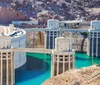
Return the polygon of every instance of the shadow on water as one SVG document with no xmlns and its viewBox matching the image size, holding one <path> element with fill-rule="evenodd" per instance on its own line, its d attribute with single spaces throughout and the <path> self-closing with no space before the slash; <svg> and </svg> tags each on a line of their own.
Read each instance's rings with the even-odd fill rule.
<svg viewBox="0 0 100 85">
<path fill-rule="evenodd" d="M 15 80 L 16 83 L 25 81 L 31 79 L 35 78 L 43 74 L 48 71 L 49 67 L 48 63 L 44 62 L 46 61 L 33 57 L 29 56 L 27 58 L 27 63 L 21 67 L 15 70 L 15 76 L 16 82 Z"/>
</svg>

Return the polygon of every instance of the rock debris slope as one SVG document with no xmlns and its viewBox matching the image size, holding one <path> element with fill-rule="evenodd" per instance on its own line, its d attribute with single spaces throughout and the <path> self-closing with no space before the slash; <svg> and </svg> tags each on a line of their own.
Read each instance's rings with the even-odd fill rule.
<svg viewBox="0 0 100 85">
<path fill-rule="evenodd" d="M 42 85 L 100 85 L 100 67 L 93 66 L 89 67 L 76 70 L 78 69 L 76 69 L 69 71 L 66 72 L 62 74 L 51 78 L 43 83 Z"/>
</svg>

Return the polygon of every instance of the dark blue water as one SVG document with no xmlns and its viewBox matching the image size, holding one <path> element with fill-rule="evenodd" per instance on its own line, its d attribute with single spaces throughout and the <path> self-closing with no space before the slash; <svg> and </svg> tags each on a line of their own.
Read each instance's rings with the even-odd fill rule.
<svg viewBox="0 0 100 85">
<path fill-rule="evenodd" d="M 15 75 L 15 80 L 16 84 L 14 85 L 41 85 L 43 82 L 44 81 L 49 78 L 50 78 L 50 74 L 51 62 L 51 56 L 50 55 L 42 54 L 36 54 L 28 53 L 27 56 L 27 63 L 23 66 L 17 69 L 16 68 Z"/>
</svg>

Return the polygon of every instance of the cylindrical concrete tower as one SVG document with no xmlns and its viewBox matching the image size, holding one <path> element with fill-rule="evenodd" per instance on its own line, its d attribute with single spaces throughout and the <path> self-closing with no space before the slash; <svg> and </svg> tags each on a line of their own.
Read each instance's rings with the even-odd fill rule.
<svg viewBox="0 0 100 85">
<path fill-rule="evenodd" d="M 52 61 L 51 72 L 51 76 L 55 76 L 60 74 L 66 71 L 74 68 L 74 51 L 72 51 L 72 42 L 71 38 L 59 37 L 55 39 L 55 49 L 52 53 Z"/>
<path fill-rule="evenodd" d="M 55 43 L 54 45 L 55 39 L 57 36 L 58 38 L 60 34 L 58 28 L 59 30 L 59 20 L 53 19 L 49 19 L 47 22 L 47 27 L 45 39 L 46 44 L 45 42 L 45 48 L 48 49 L 54 49 L 55 47 Z"/>
<path fill-rule="evenodd" d="M 14 59 L 13 53 L 11 49 L 11 38 L 8 36 L 0 36 L 0 39 L 3 39 L 1 40 L 0 41 L 0 85 L 13 85 L 14 83 L 14 63 L 13 60 L 14 62 L 13 57 Z"/>
<path fill-rule="evenodd" d="M 14 48 L 25 48 L 26 46 L 26 33 L 23 29 L 15 28 L 13 24 L 8 25 L 10 26 L 0 26 L 0 34 L 4 36 L 10 36 L 11 38 L 11 47 Z M 26 53 L 24 52 L 15 52 L 14 55 L 14 69 L 18 68 L 25 64 L 27 60 L 26 57 Z M 5 43 L 6 45 L 8 41 L 7 40 L 7 39 L 5 39 L 6 42 Z M 3 38 L 0 38 L 0 41 L 4 40 Z M 0 46 L 3 48 L 3 45 L 1 44 Z M 0 42 L 2 43 L 4 42 Z"/>
<path fill-rule="evenodd" d="M 91 27 L 89 31 L 88 38 L 88 49 L 87 53 L 89 56 L 96 57 L 100 57 L 100 21 L 96 20 L 95 20 L 91 22 Z"/>
</svg>

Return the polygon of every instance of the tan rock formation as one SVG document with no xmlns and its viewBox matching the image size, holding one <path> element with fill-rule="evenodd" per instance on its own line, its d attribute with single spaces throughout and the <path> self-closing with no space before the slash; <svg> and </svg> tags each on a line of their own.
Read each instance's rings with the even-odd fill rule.
<svg viewBox="0 0 100 85">
<path fill-rule="evenodd" d="M 18 12 L 9 7 L 0 7 L 0 23 L 6 23 L 10 22 L 10 24 L 12 20 L 20 20 L 20 17 L 18 16 Z"/>
<path fill-rule="evenodd" d="M 58 76 L 53 77 L 43 83 L 42 85 L 100 85 L 100 67 L 93 66 L 89 67 L 76 70 L 78 69 L 76 69 L 69 71 L 66 72 Z"/>
</svg>

